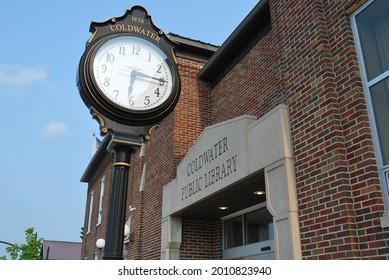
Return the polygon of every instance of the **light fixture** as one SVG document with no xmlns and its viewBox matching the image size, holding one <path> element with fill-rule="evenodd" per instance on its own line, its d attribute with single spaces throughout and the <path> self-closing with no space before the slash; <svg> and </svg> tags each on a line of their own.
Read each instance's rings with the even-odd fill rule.
<svg viewBox="0 0 389 280">
<path fill-rule="evenodd" d="M 223 211 L 229 209 L 229 207 L 225 206 L 219 206 L 218 209 Z"/>
<path fill-rule="evenodd" d="M 99 251 L 95 253 L 97 254 L 96 256 L 98 260 L 101 260 L 101 256 L 103 248 L 105 247 L 105 243 L 106 243 L 104 239 L 101 238 L 97 240 L 95 244 L 98 250 Z"/>
<path fill-rule="evenodd" d="M 97 240 L 96 243 L 96 247 L 100 250 L 104 248 L 105 246 L 105 240 L 101 238 Z"/>
<path fill-rule="evenodd" d="M 127 225 L 125 225 L 124 228 L 124 237 L 127 237 L 130 233 L 130 227 Z"/>
<path fill-rule="evenodd" d="M 254 191 L 253 193 L 256 195 L 264 195 L 265 193 L 265 191 Z"/>
<path fill-rule="evenodd" d="M 101 238 L 96 241 L 96 247 L 101 250 L 102 249 L 105 247 L 105 243 L 106 243 L 104 239 Z M 124 228 L 124 237 L 128 236 L 130 233 L 130 227 L 127 225 L 125 225 Z"/>
</svg>

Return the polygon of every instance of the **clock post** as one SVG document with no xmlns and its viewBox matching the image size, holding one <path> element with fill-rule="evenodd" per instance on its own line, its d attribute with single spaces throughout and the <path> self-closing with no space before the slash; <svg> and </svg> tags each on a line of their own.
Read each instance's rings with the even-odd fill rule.
<svg viewBox="0 0 389 280">
<path fill-rule="evenodd" d="M 131 155 L 141 146 L 144 141 L 149 139 L 152 129 L 174 110 L 179 98 L 181 85 L 174 49 L 177 44 L 173 42 L 158 28 L 154 24 L 144 8 L 139 6 L 134 6 L 122 16 L 98 23 L 92 21 L 90 29 L 92 35 L 86 44 L 86 48 L 80 60 L 77 73 L 77 84 L 82 100 L 90 111 L 92 117 L 99 122 L 101 135 L 111 134 L 112 138 L 107 148 L 114 153 L 112 191 L 109 207 L 104 254 L 103 258 L 108 260 L 123 259 L 123 244 L 129 171 L 131 166 Z"/>
<path fill-rule="evenodd" d="M 103 259 L 110 260 L 118 260 L 123 259 L 123 246 L 126 206 L 128 182 L 128 178 L 130 166 L 130 161 L 131 155 L 135 150 L 137 144 L 130 141 L 126 138 L 121 139 L 117 137 L 114 137 L 107 148 L 112 150 L 114 154 L 113 172 L 113 176 L 111 196 L 106 235 L 106 245 L 104 249 L 104 254 Z"/>
<path fill-rule="evenodd" d="M 108 145 L 107 150 L 113 153 L 114 157 L 112 166 L 113 172 L 113 177 L 111 187 L 111 195 L 109 203 L 108 215 L 103 260 L 122 260 L 123 256 L 124 230 L 126 214 L 127 196 L 129 172 L 131 168 L 131 156 L 150 138 L 151 132 L 157 125 L 133 126 L 129 126 L 116 123 L 106 117 L 101 115 L 92 108 L 91 111 L 93 118 L 97 120 L 100 125 L 100 130 L 101 134 L 110 134 L 112 137 Z"/>
</svg>

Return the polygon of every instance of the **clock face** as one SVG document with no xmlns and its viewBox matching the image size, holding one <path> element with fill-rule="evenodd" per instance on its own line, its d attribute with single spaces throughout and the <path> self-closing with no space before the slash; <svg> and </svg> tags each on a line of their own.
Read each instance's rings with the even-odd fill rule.
<svg viewBox="0 0 389 280">
<path fill-rule="evenodd" d="M 92 59 L 91 75 L 94 83 L 101 92 L 107 101 L 126 110 L 134 112 L 142 112 L 151 111 L 159 107 L 167 101 L 172 93 L 173 89 L 173 75 L 167 57 L 164 52 L 151 42 L 135 36 L 119 36 L 108 40 L 99 47 Z"/>
</svg>

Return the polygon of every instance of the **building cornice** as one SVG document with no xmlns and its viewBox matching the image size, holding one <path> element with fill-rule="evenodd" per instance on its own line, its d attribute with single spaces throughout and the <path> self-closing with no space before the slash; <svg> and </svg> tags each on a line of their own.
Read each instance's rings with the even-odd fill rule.
<svg viewBox="0 0 389 280">
<path fill-rule="evenodd" d="M 87 183 L 89 182 L 104 160 L 108 153 L 107 148 L 109 144 L 111 139 L 111 135 L 107 134 L 102 141 L 98 149 L 94 155 L 93 156 L 80 180 L 82 182 Z"/>
<path fill-rule="evenodd" d="M 261 0 L 254 8 L 222 45 L 210 59 L 206 63 L 199 73 L 199 78 L 210 82 L 215 85 L 252 49 L 254 45 L 270 31 L 271 27 L 269 1 Z"/>
<path fill-rule="evenodd" d="M 211 44 L 198 41 L 188 38 L 183 37 L 176 34 L 170 33 L 166 35 L 169 39 L 178 44 L 175 48 L 175 52 L 176 56 L 181 57 L 187 58 L 203 62 L 205 62 L 217 51 L 219 47 Z"/>
</svg>

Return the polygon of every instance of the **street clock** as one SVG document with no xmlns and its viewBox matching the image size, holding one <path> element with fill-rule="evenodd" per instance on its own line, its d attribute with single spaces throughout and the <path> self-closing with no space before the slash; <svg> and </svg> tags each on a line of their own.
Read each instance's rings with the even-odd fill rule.
<svg viewBox="0 0 389 280">
<path fill-rule="evenodd" d="M 154 25 L 146 10 L 139 6 L 134 6 L 131 10 L 127 10 L 123 16 L 111 19 L 101 23 L 92 22 L 90 30 L 93 34 L 87 43 L 85 51 L 81 58 L 78 69 L 77 84 L 82 99 L 88 108 L 120 124 L 132 126 L 144 126 L 159 122 L 173 110 L 179 98 L 180 92 L 180 79 L 174 52 L 175 43 L 170 40 L 164 33 Z"/>
</svg>

